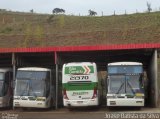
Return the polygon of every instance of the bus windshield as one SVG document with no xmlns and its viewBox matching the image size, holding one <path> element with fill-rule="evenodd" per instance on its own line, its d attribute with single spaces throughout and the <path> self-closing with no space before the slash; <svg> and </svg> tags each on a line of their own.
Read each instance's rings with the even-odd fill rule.
<svg viewBox="0 0 160 119">
<path fill-rule="evenodd" d="M 109 90 L 108 88 L 108 93 L 114 93 L 112 94 L 119 93 L 125 93 L 125 76 L 121 75 L 112 75 L 110 76 L 109 77 L 109 88 L 108 86 Z"/>
<path fill-rule="evenodd" d="M 120 94 L 121 92 L 121 94 L 124 93 L 135 94 L 137 92 L 142 92 L 141 88 L 142 86 L 142 84 L 141 75 L 110 75 L 109 78 L 109 80 L 108 93 Z"/>
<path fill-rule="evenodd" d="M 4 73 L 0 72 L 0 80 L 4 80 Z"/>
<path fill-rule="evenodd" d="M 45 96 L 45 81 L 43 80 L 17 80 L 16 83 L 15 95 L 18 96 L 33 96 L 37 97 L 41 96 Z"/>
<path fill-rule="evenodd" d="M 45 71 L 18 71 L 17 74 L 17 79 L 33 79 L 42 80 L 46 79 L 47 72 Z"/>
<path fill-rule="evenodd" d="M 3 87 L 4 81 L 0 81 L 0 97 L 4 96 L 3 95 Z"/>
<path fill-rule="evenodd" d="M 49 90 L 46 90 L 50 88 L 49 85 L 50 78 L 49 77 L 49 72 L 43 71 L 20 71 L 18 72 L 17 73 L 17 78 L 16 82 L 15 95 L 18 96 L 32 96 L 39 97 L 44 96 L 42 97 L 46 96 L 47 91 Z"/>
<path fill-rule="evenodd" d="M 128 66 L 123 65 L 125 66 L 108 66 L 108 73 L 111 74 L 119 74 L 117 73 L 122 74 L 123 73 L 127 74 L 131 74 L 134 73 L 132 74 L 138 73 L 142 73 L 143 69 L 142 70 L 142 66 L 135 66 L 137 65 L 130 66 L 126 65 Z"/>
<path fill-rule="evenodd" d="M 4 80 L 3 82 L 4 78 L 4 73 L 2 72 L 0 72 L 0 96 L 1 98 L 4 94 L 4 88 L 3 90 L 4 84 Z"/>
<path fill-rule="evenodd" d="M 138 93 L 141 89 L 142 85 L 141 75 L 129 75 L 131 76 L 126 76 L 126 85 L 127 83 L 126 88 L 126 92 L 129 93 L 136 93 L 138 90 Z"/>
</svg>

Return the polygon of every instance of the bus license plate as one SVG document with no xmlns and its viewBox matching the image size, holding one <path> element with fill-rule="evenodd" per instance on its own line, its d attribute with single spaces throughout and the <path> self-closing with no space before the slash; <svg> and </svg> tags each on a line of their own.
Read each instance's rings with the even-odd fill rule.
<svg viewBox="0 0 160 119">
<path fill-rule="evenodd" d="M 82 101 L 77 101 L 78 104 L 82 104 L 84 102 Z"/>
</svg>

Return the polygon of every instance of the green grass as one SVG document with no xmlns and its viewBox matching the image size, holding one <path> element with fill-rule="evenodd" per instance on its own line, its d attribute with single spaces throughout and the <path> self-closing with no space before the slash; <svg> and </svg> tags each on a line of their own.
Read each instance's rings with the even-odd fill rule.
<svg viewBox="0 0 160 119">
<path fill-rule="evenodd" d="M 89 45 L 120 44 L 143 43 L 160 43 L 160 12 L 148 13 L 140 13 L 129 15 L 104 16 L 99 17 L 83 16 L 73 16 L 59 15 L 35 14 L 27 13 L 5 12 L 0 12 L 0 38 L 1 44 L 0 42 L 0 47 L 29 47 L 42 46 L 40 47 L 47 46 L 60 46 L 83 45 Z"/>
</svg>

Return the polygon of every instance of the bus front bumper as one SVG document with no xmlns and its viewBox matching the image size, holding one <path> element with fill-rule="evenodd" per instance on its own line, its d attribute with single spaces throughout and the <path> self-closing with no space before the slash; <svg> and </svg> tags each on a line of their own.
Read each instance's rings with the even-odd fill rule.
<svg viewBox="0 0 160 119">
<path fill-rule="evenodd" d="M 0 97 L 0 107 L 5 107 L 10 106 L 9 103 L 9 97 Z"/>
<path fill-rule="evenodd" d="M 65 99 L 63 100 L 64 106 L 71 107 L 78 107 L 91 106 L 96 106 L 100 103 L 98 103 L 98 99 L 96 98 L 97 99 L 92 99 L 78 100 L 69 100 Z"/>
<path fill-rule="evenodd" d="M 108 99 L 107 100 L 107 106 L 137 106 L 141 107 L 144 106 L 144 99 L 140 99 L 134 98 L 130 99 L 132 98 L 116 98 L 114 99 L 110 98 Z"/>
<path fill-rule="evenodd" d="M 47 106 L 46 101 L 37 101 L 23 100 L 14 100 L 13 103 L 13 107 L 26 107 L 30 108 L 28 107 L 33 108 L 48 108 L 48 104 Z"/>
<path fill-rule="evenodd" d="M 6 102 L 2 99 L 0 99 L 0 107 L 7 107 Z"/>
</svg>

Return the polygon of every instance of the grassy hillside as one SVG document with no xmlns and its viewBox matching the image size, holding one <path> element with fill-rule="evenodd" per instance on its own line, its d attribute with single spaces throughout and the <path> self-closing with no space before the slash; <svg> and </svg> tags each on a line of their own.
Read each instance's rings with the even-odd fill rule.
<svg viewBox="0 0 160 119">
<path fill-rule="evenodd" d="M 85 45 L 90 45 L 119 44 L 142 43 L 155 43 L 160 42 L 160 12 L 151 13 L 135 14 L 130 15 L 110 16 L 95 17 L 87 16 L 77 16 L 55 15 L 46 15 L 36 14 L 24 13 L 4 12 L 0 12 L 0 47 L 19 47 L 50 46 L 62 46 Z"/>
</svg>

